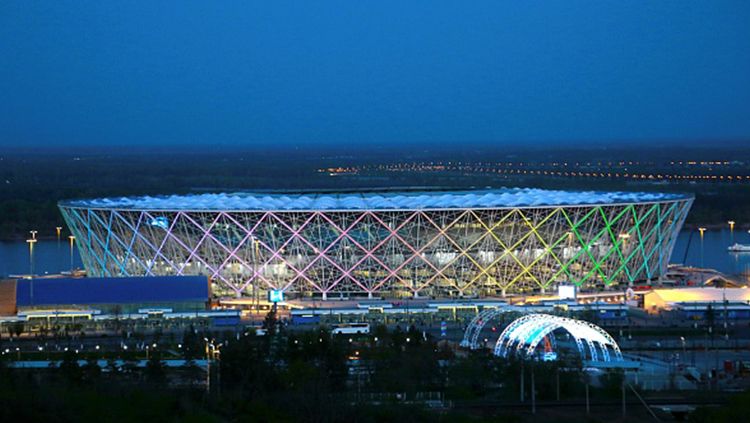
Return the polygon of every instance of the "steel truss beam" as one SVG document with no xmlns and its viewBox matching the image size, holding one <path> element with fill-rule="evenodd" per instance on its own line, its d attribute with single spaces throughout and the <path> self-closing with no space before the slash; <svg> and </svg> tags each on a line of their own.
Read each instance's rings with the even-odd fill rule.
<svg viewBox="0 0 750 423">
<path fill-rule="evenodd" d="M 663 276 L 677 235 L 693 200 L 684 199 L 661 202 L 603 205 L 528 208 L 360 211 L 167 211 L 69 207 L 61 204 L 61 211 L 76 240 L 85 267 L 91 276 L 186 275 L 202 274 L 212 277 L 218 295 L 247 295 L 254 290 L 281 290 L 305 295 L 426 296 L 446 297 L 502 295 L 552 289 L 561 283 L 572 283 L 583 288 L 624 284 Z"/>
</svg>

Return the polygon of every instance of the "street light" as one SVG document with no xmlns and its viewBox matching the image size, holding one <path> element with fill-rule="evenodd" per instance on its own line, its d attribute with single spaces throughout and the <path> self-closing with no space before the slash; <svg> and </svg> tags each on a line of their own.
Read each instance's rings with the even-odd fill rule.
<svg viewBox="0 0 750 423">
<path fill-rule="evenodd" d="M 29 253 L 30 273 L 30 277 L 33 277 L 34 271 L 34 260 L 33 256 L 34 250 L 34 244 L 38 241 L 34 238 L 30 238 L 32 239 L 27 239 L 26 241 L 29 245 Z M 33 231 L 31 232 L 35 232 L 37 231 Z"/>
<path fill-rule="evenodd" d="M 56 233 L 58 242 L 60 241 L 62 228 L 62 227 L 57 226 L 59 227 L 54 228 L 56 229 Z"/>
<path fill-rule="evenodd" d="M 258 261 L 260 240 L 252 237 L 254 247 L 253 254 L 253 258 L 254 274 L 252 280 L 252 284 L 253 296 L 255 304 L 254 305 L 256 313 L 259 313 L 259 303 L 260 299 L 258 290 L 259 286 L 257 282 L 259 271 L 259 263 Z"/>
<path fill-rule="evenodd" d="M 70 252 L 70 269 L 72 273 L 73 271 L 74 266 L 73 259 L 73 249 L 75 240 L 75 236 L 71 235 L 67 238 L 69 238 Z"/>
<path fill-rule="evenodd" d="M 211 367 L 212 361 L 218 361 L 220 364 L 220 347 L 223 346 L 223 343 L 215 344 L 213 339 L 209 340 L 210 339 L 204 337 L 206 358 L 207 379 L 206 388 L 208 394 L 211 390 L 210 386 L 211 384 Z M 217 373 L 217 378 L 220 377 L 220 367 Z"/>
<path fill-rule="evenodd" d="M 704 267 L 704 233 L 707 229 L 704 227 L 700 227 L 698 228 L 700 235 L 700 243 L 701 263 L 701 269 L 705 268 Z"/>
<path fill-rule="evenodd" d="M 735 221 L 731 220 L 730 219 L 727 223 L 729 224 L 730 230 L 730 242 L 733 243 L 734 243 L 734 235 L 733 237 Z"/>
</svg>

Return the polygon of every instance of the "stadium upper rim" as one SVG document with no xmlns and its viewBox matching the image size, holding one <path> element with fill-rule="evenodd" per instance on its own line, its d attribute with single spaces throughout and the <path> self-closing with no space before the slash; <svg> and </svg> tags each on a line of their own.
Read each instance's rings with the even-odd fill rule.
<svg viewBox="0 0 750 423">
<path fill-rule="evenodd" d="M 547 207 L 615 205 L 666 202 L 694 199 L 690 195 L 670 193 L 548 190 L 529 188 L 505 188 L 490 190 L 429 191 L 358 192 L 327 192 L 269 193 L 255 192 L 215 193 L 161 196 L 116 197 L 81 200 L 60 201 L 59 206 L 66 208 L 147 211 L 230 211 L 234 212 L 301 211 L 380 211 L 475 209 L 529 208 Z"/>
</svg>

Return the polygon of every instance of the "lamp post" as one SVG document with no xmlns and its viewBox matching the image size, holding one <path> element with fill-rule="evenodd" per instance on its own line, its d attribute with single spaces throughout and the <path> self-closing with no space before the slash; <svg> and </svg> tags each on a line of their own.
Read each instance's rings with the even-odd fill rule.
<svg viewBox="0 0 750 423">
<path fill-rule="evenodd" d="M 55 226 L 57 241 L 57 250 L 58 260 L 62 259 L 61 258 L 61 251 L 60 253 L 61 247 L 61 232 L 63 228 L 59 226 L 57 226 L 56 228 Z M 62 266 L 59 267 L 62 269 Z"/>
<path fill-rule="evenodd" d="M 223 346 L 223 343 L 215 344 L 213 339 L 210 340 L 204 336 L 205 346 L 207 377 L 206 390 L 209 395 L 211 391 L 210 384 L 211 386 L 211 364 L 215 361 L 220 363 L 220 347 Z M 217 382 L 221 382 L 218 378 L 220 375 L 220 369 L 219 367 L 217 374 Z"/>
<path fill-rule="evenodd" d="M 254 251 L 253 263 L 255 268 L 255 273 L 253 276 L 253 294 L 255 301 L 255 305 L 256 313 L 259 313 L 259 303 L 260 299 L 258 291 L 259 285 L 257 282 L 259 271 L 259 263 L 258 261 L 260 240 L 253 237 Z"/>
<path fill-rule="evenodd" d="M 34 244 L 38 241 L 34 238 L 31 238 L 26 240 L 29 246 L 29 255 L 30 273 L 30 277 L 32 277 L 34 273 Z"/>
<path fill-rule="evenodd" d="M 621 241 L 623 246 L 620 250 L 623 251 L 624 255 L 627 256 L 628 252 L 628 246 L 627 242 L 630 238 L 630 234 L 628 233 L 623 232 L 618 235 L 618 238 L 622 240 Z M 632 287 L 633 283 L 632 279 L 628 278 L 628 287 Z"/>
<path fill-rule="evenodd" d="M 70 252 L 70 269 L 72 273 L 74 269 L 73 256 L 73 249 L 75 240 L 75 236 L 71 235 L 67 238 L 69 238 Z"/>
<path fill-rule="evenodd" d="M 704 232 L 706 231 L 706 227 L 699 227 L 698 230 L 700 234 L 700 244 L 701 264 L 701 268 L 705 267 L 704 266 Z"/>
</svg>

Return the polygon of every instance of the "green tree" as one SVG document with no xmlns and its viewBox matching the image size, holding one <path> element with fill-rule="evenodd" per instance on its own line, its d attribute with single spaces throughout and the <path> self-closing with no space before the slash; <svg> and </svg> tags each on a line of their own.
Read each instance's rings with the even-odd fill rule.
<svg viewBox="0 0 750 423">
<path fill-rule="evenodd" d="M 182 346 L 182 355 L 185 360 L 195 360 L 203 357 L 205 353 L 205 343 L 201 336 L 198 335 L 191 324 L 190 327 L 184 332 L 181 344 Z"/>
<path fill-rule="evenodd" d="M 263 327 L 267 332 L 270 336 L 274 334 L 278 324 L 277 311 L 275 305 L 274 305 L 265 317 L 263 323 Z"/>
<path fill-rule="evenodd" d="M 145 372 L 146 380 L 153 385 L 162 385 L 166 380 L 166 374 L 165 363 L 161 359 L 161 351 L 156 350 L 151 353 L 146 365 Z"/>
<path fill-rule="evenodd" d="M 97 359 L 92 357 L 88 359 L 86 363 L 82 369 L 82 376 L 84 380 L 90 383 L 98 381 L 101 375 L 101 369 L 98 363 Z"/>
<path fill-rule="evenodd" d="M 69 350 L 64 353 L 62 361 L 60 362 L 59 371 L 64 381 L 71 383 L 80 383 L 83 374 L 78 362 L 78 355 L 72 351 Z"/>
</svg>

